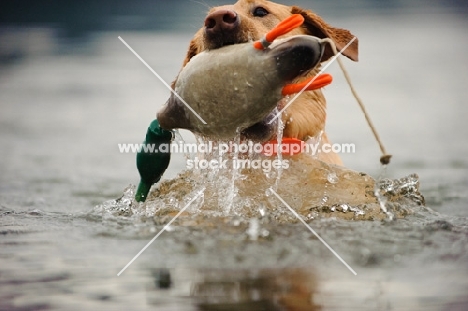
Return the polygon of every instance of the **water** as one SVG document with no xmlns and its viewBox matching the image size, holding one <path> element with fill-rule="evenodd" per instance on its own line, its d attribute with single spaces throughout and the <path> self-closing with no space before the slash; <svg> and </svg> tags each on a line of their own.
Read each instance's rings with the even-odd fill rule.
<svg viewBox="0 0 468 311">
<path fill-rule="evenodd" d="M 311 203 L 283 185 L 289 170 L 283 170 L 278 191 L 293 208 L 303 213 L 312 228 L 358 273 L 356 277 L 272 195 L 266 197 L 263 189 L 245 208 L 249 217 L 239 217 L 240 196 L 233 199 L 232 216 L 213 213 L 208 218 L 192 217 L 211 213 L 203 208 L 218 199 L 207 194 L 195 200 L 182 216 L 165 231 L 118 278 L 117 274 L 200 190 L 196 181 L 186 181 L 192 188 L 177 189 L 182 200 L 170 197 L 158 206 L 136 204 L 130 200 L 138 179 L 134 154 L 120 154 L 117 143 L 140 143 L 154 114 L 170 94 L 116 37 L 121 36 L 168 82 L 176 76 L 192 32 L 165 32 L 109 31 L 93 32 L 87 41 L 58 39 L 59 31 L 46 27 L 2 30 L 1 37 L 8 36 L 10 44 L 1 45 L 2 57 L 0 78 L 0 310 L 148 310 L 272 310 L 291 309 L 294 303 L 297 310 L 468 310 L 468 209 L 468 171 L 465 121 L 467 72 L 464 51 L 468 46 L 464 33 L 466 18 L 435 7 L 420 15 L 353 11 L 351 17 L 336 16 L 329 21 L 353 30 L 360 40 L 360 63 L 346 63 L 355 84 L 389 152 L 394 155 L 383 180 L 387 192 L 402 193 L 411 188 L 414 180 L 410 175 L 403 187 L 391 181 L 417 172 L 427 208 L 409 209 L 410 215 L 400 219 L 359 221 L 346 219 L 360 216 L 355 206 L 334 206 L 332 190 L 342 184 L 343 176 L 328 173 L 327 196 L 321 191 L 314 206 L 335 209 L 339 216 L 323 217 L 324 210 L 305 210 Z M 355 142 L 356 153 L 342 156 L 347 167 L 378 177 L 380 172 L 378 148 L 337 66 L 329 66 L 334 82 L 324 90 L 328 100 L 329 119 L 327 132 L 332 142 Z M 164 178 L 173 178 L 184 169 L 186 158 L 181 154 L 174 157 Z M 304 186 L 297 190 L 314 194 L 314 186 Z M 405 206 L 385 205 L 393 214 Z M 180 131 L 186 141 L 195 141 L 186 131 Z"/>
<path fill-rule="evenodd" d="M 236 182 L 239 178 L 239 169 L 236 165 L 232 165 L 231 174 L 231 178 L 230 183 L 227 188 L 227 198 L 226 202 L 218 201 L 219 206 L 223 206 L 228 214 L 230 213 L 232 208 L 233 202 L 238 193 L 236 185 Z M 236 136 L 233 140 L 236 146 L 240 146 L 241 129 L 237 128 L 236 132 Z M 240 152 L 237 148 L 232 154 L 233 161 L 237 161 L 239 158 L 239 154 Z M 218 185 L 215 187 L 219 187 L 223 188 L 222 185 Z"/>
<path fill-rule="evenodd" d="M 282 120 L 282 113 L 280 113 L 277 118 L 277 132 L 276 136 L 277 142 L 277 153 L 276 157 L 278 161 L 282 162 L 283 161 L 282 152 L 281 153 L 282 148 L 283 130 L 285 126 Z M 282 167 L 281 167 L 276 170 L 276 178 L 274 186 L 274 189 L 277 190 L 281 179 L 282 171 Z"/>
</svg>

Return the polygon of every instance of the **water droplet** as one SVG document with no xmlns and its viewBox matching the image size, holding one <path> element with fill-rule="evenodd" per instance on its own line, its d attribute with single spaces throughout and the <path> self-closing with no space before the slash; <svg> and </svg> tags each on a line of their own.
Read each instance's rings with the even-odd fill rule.
<svg viewBox="0 0 468 311">
<path fill-rule="evenodd" d="M 339 179 L 336 174 L 336 172 L 332 171 L 328 173 L 327 178 L 328 182 L 331 182 L 329 183 L 334 184 L 338 182 L 339 180 Z"/>
<path fill-rule="evenodd" d="M 238 227 L 241 223 L 240 219 L 235 219 L 232 221 L 232 225 L 237 227 L 237 225 Z"/>
<path fill-rule="evenodd" d="M 249 226 L 246 232 L 251 240 L 257 240 L 259 235 L 259 222 L 257 218 L 251 218 L 249 222 Z"/>
<path fill-rule="evenodd" d="M 266 210 L 264 206 L 262 204 L 259 208 L 260 215 L 263 217 L 265 216 L 266 212 Z"/>
<path fill-rule="evenodd" d="M 355 207 L 349 206 L 350 211 L 353 211 L 355 215 L 355 216 L 364 215 L 365 215 L 365 212 L 357 207 Z"/>
<path fill-rule="evenodd" d="M 278 174 L 277 172 L 272 170 L 272 171 L 265 173 L 265 176 L 269 179 L 273 179 L 277 178 Z"/>
<path fill-rule="evenodd" d="M 324 195 L 321 200 L 322 205 L 326 203 L 329 199 L 330 198 L 326 195 Z"/>
<path fill-rule="evenodd" d="M 269 231 L 267 229 L 262 229 L 261 232 L 261 236 L 264 237 L 270 236 L 268 235 L 270 234 Z"/>
<path fill-rule="evenodd" d="M 175 229 L 172 225 L 171 226 L 167 226 L 165 227 L 165 231 L 170 232 L 174 231 Z"/>
</svg>

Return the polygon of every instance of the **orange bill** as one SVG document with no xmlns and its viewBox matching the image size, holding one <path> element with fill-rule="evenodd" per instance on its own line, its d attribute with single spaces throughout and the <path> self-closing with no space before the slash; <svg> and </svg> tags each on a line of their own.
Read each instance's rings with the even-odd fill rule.
<svg viewBox="0 0 468 311">
<path fill-rule="evenodd" d="M 284 86 L 282 90 L 282 94 L 283 96 L 292 94 L 297 93 L 304 89 L 304 91 L 306 91 L 318 89 L 323 87 L 331 83 L 333 79 L 331 75 L 329 74 L 320 74 L 320 75 L 308 79 L 300 83 L 292 84 L 288 84 Z M 309 82 L 312 81 L 312 83 Z"/>
<path fill-rule="evenodd" d="M 266 34 L 263 39 L 269 44 L 273 42 L 276 38 L 287 33 L 300 26 L 304 21 L 304 17 L 299 14 L 294 14 L 289 17 L 281 22 L 274 28 Z M 257 49 L 262 50 L 267 47 L 260 41 L 255 41 L 253 46 Z"/>
</svg>

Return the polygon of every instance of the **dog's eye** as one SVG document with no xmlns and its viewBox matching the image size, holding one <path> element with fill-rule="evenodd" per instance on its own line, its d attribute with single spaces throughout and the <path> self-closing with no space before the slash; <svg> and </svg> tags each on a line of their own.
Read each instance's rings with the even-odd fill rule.
<svg viewBox="0 0 468 311">
<path fill-rule="evenodd" d="M 256 7 L 253 11 L 253 16 L 258 17 L 263 17 L 269 14 L 269 13 L 265 8 L 261 7 Z"/>
</svg>

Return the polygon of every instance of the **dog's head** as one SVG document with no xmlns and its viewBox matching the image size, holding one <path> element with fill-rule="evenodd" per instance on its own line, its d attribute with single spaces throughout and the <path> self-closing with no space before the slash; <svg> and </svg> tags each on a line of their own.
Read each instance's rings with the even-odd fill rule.
<svg viewBox="0 0 468 311">
<path fill-rule="evenodd" d="M 347 30 L 330 26 L 320 17 L 311 11 L 294 6 L 288 6 L 264 0 L 238 0 L 235 4 L 211 8 L 206 17 L 203 28 L 199 29 L 191 41 L 183 65 L 184 66 L 196 55 L 206 50 L 215 49 L 228 45 L 257 41 L 281 22 L 293 14 L 301 14 L 305 20 L 302 26 L 293 30 L 284 36 L 301 35 L 309 35 L 321 38 L 328 38 L 335 42 L 336 47 L 344 55 L 354 61 L 358 61 L 358 42 L 356 38 L 344 51 L 343 48 L 356 37 Z M 320 89 L 301 94 L 283 113 L 282 118 L 285 126 L 283 130 L 284 137 L 297 138 L 303 140 L 321 135 L 322 141 L 328 142 L 326 134 L 322 134 L 325 128 L 326 114 L 326 102 Z M 250 139 L 263 140 L 269 139 L 276 131 L 269 122 L 260 122 L 243 131 L 243 136 Z M 320 158 L 330 163 L 341 164 L 339 157 L 333 153 Z M 320 61 L 325 61 L 333 56 L 333 50 L 327 45 Z M 312 76 L 314 72 L 305 72 L 305 75 Z"/>
<path fill-rule="evenodd" d="M 234 4 L 216 7 L 211 9 L 205 19 L 204 26 L 195 35 L 190 44 L 188 52 L 184 61 L 184 65 L 195 55 L 205 50 L 214 49 L 227 45 L 250 42 L 258 40 L 280 22 L 293 14 L 300 14 L 306 19 L 302 27 L 288 34 L 289 35 L 304 34 L 315 36 L 321 38 L 329 38 L 334 41 L 338 50 L 340 50 L 355 37 L 348 30 L 332 27 L 325 22 L 319 16 L 312 12 L 295 6 L 287 6 L 264 0 L 240 0 Z M 355 61 L 358 61 L 358 40 L 356 40 L 346 49 L 342 54 Z M 321 61 L 325 61 L 334 55 L 331 48 L 327 47 Z"/>
</svg>

